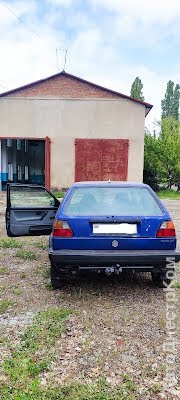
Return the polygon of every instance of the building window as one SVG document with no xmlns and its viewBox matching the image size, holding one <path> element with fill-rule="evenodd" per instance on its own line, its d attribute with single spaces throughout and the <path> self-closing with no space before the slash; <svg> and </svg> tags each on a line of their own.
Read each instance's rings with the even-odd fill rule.
<svg viewBox="0 0 180 400">
<path fill-rule="evenodd" d="M 25 166 L 24 169 L 25 176 L 25 180 L 28 180 L 29 178 L 29 170 L 28 166 Z"/>
<path fill-rule="evenodd" d="M 17 180 L 20 181 L 22 180 L 22 166 L 21 165 L 17 165 Z"/>
<path fill-rule="evenodd" d="M 17 150 L 21 150 L 21 139 L 17 139 Z"/>
<path fill-rule="evenodd" d="M 28 140 L 25 140 L 24 147 L 25 152 L 28 152 Z"/>
<path fill-rule="evenodd" d="M 12 139 L 7 139 L 6 142 L 7 147 L 11 148 L 12 146 Z"/>
<path fill-rule="evenodd" d="M 8 163 L 8 181 L 13 181 L 13 164 L 12 163 Z"/>
</svg>

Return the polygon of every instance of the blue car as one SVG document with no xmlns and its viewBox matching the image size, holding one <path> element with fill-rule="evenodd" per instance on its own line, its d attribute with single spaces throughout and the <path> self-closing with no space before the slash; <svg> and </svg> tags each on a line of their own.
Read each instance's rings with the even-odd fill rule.
<svg viewBox="0 0 180 400">
<path fill-rule="evenodd" d="M 50 235 L 49 242 L 49 257 L 51 265 L 51 281 L 54 289 L 61 288 L 68 282 L 69 278 L 75 275 L 82 270 L 86 271 L 91 270 L 108 274 L 125 272 L 131 270 L 137 272 L 151 272 L 153 281 L 159 287 L 165 287 L 170 283 L 173 276 L 174 266 L 180 259 L 180 252 L 176 252 L 176 237 L 175 228 L 170 216 L 164 205 L 148 185 L 137 183 L 104 181 L 99 182 L 77 182 L 68 190 L 62 203 L 49 191 L 42 186 L 12 184 L 8 185 L 7 193 L 6 226 L 8 237 Z"/>
</svg>

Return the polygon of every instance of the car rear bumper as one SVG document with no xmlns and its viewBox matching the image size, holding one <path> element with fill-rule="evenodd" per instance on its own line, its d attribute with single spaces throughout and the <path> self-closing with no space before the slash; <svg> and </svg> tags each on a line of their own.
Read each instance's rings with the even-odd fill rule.
<svg viewBox="0 0 180 400">
<path fill-rule="evenodd" d="M 180 252 L 172 250 L 163 251 L 161 250 L 131 250 L 127 251 L 123 250 L 122 251 L 116 250 L 53 250 L 50 247 L 49 253 L 49 257 L 51 261 L 57 264 L 85 266 L 86 265 L 98 265 L 105 266 L 109 265 L 118 264 L 123 267 L 127 267 L 150 266 L 172 266 L 180 260 Z"/>
</svg>

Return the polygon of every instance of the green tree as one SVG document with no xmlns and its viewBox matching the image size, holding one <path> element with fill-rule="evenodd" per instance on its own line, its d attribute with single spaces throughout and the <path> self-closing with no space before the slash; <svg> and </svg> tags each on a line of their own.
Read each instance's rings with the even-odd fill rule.
<svg viewBox="0 0 180 400">
<path fill-rule="evenodd" d="M 180 122 L 172 117 L 167 117 L 161 119 L 160 126 L 160 131 L 159 135 L 152 135 L 148 132 L 145 132 L 144 162 L 144 175 L 143 173 L 144 182 L 148 184 L 156 191 L 160 183 L 167 185 L 167 187 L 171 188 L 173 184 L 177 185 L 178 190 L 180 190 Z"/>
<path fill-rule="evenodd" d="M 176 84 L 174 89 L 174 82 L 170 80 L 167 84 L 167 88 L 166 90 L 165 97 L 161 102 L 162 114 L 162 118 L 166 117 L 166 118 L 170 117 L 174 117 L 177 121 L 179 118 L 179 110 L 180 92 L 180 88 L 179 84 Z"/>
<path fill-rule="evenodd" d="M 172 117 L 167 118 L 163 118 L 161 124 L 161 131 L 158 140 L 158 149 L 160 168 L 160 173 L 161 181 L 167 183 L 170 188 L 175 183 L 180 189 L 180 122 Z"/>
<path fill-rule="evenodd" d="M 177 120 L 179 120 L 179 111 L 180 95 L 180 85 L 178 84 L 177 83 L 174 90 L 173 103 L 172 109 L 173 108 L 172 112 L 172 116 Z"/>
<path fill-rule="evenodd" d="M 140 78 L 138 77 L 136 77 L 131 87 L 130 97 L 131 96 L 133 98 L 139 99 L 143 101 L 144 101 L 144 98 L 142 90 L 143 90 L 143 84 Z"/>
<path fill-rule="evenodd" d="M 145 134 L 144 155 L 144 164 L 143 179 L 144 183 L 148 184 L 149 185 L 154 189 L 152 190 L 157 190 L 158 188 L 158 184 L 160 183 L 159 174 L 160 169 L 159 156 L 159 151 L 158 140 L 155 134 L 153 135 L 152 136 L 150 132 L 146 131 Z"/>
</svg>

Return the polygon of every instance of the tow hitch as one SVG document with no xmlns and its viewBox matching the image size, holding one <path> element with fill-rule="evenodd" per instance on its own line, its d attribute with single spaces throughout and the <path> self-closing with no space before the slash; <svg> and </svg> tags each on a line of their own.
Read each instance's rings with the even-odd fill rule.
<svg viewBox="0 0 180 400">
<path fill-rule="evenodd" d="M 105 270 L 105 274 L 108 276 L 109 276 L 114 273 L 118 275 L 121 273 L 122 273 L 122 267 L 118 264 L 114 265 L 116 266 L 111 267 L 107 267 Z"/>
</svg>

